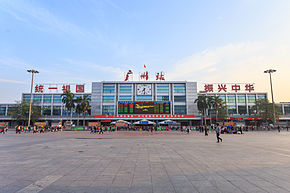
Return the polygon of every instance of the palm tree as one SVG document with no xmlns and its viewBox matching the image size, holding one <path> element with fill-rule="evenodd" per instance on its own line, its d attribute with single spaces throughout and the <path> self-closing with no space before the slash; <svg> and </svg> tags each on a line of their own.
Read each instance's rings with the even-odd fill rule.
<svg viewBox="0 0 290 193">
<path fill-rule="evenodd" d="M 211 111 L 215 104 L 214 96 L 207 96 L 206 101 L 208 109 L 208 111 L 210 119 L 210 123 L 212 124 L 212 122 Z"/>
<path fill-rule="evenodd" d="M 85 94 L 86 95 L 83 95 L 81 102 L 82 109 L 84 118 L 83 125 L 84 128 L 85 126 L 85 121 L 86 111 L 87 113 L 90 109 L 90 104 L 91 98 L 90 100 L 89 95 Z"/>
<path fill-rule="evenodd" d="M 202 113 L 202 119 L 203 121 L 203 116 L 205 116 L 205 125 L 206 123 L 206 112 L 208 105 L 207 100 L 207 96 L 205 95 L 199 95 L 198 98 L 193 102 L 196 103 L 197 103 L 198 110 Z"/>
<path fill-rule="evenodd" d="M 219 109 L 221 109 L 225 107 L 225 102 L 218 96 L 213 96 L 213 106 L 216 112 L 215 115 L 216 113 L 216 123 L 217 121 Z"/>
<path fill-rule="evenodd" d="M 81 105 L 82 99 L 82 97 L 77 97 L 75 101 L 76 103 L 76 112 L 78 115 L 77 124 L 79 127 L 79 119 L 80 115 L 83 111 L 82 104 Z"/>
<path fill-rule="evenodd" d="M 72 93 L 68 90 L 66 90 L 62 95 L 62 101 L 65 105 L 65 108 L 69 111 L 70 111 L 71 116 L 70 117 L 70 124 L 71 122 L 70 126 L 72 126 L 72 114 L 73 110 L 75 107 L 75 103 L 74 94 Z"/>
</svg>

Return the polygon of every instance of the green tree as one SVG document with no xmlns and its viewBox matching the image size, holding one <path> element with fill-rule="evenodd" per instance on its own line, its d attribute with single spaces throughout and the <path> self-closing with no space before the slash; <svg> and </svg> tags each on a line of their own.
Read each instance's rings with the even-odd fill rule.
<svg viewBox="0 0 290 193">
<path fill-rule="evenodd" d="M 69 112 L 70 110 L 70 122 L 72 126 L 72 116 L 73 110 L 75 107 L 75 103 L 74 94 L 70 92 L 72 91 L 67 90 L 62 94 L 62 102 L 64 103 L 65 107 Z"/>
<path fill-rule="evenodd" d="M 196 103 L 197 103 L 198 110 L 201 112 L 202 116 L 202 121 L 204 116 L 205 118 L 205 125 L 206 123 L 206 112 L 208 107 L 207 96 L 205 95 L 199 95 L 197 99 L 193 102 Z"/>
<path fill-rule="evenodd" d="M 259 99 L 255 101 L 255 106 L 252 107 L 255 108 L 257 116 L 261 117 L 268 120 L 271 120 L 271 122 L 274 122 L 273 117 L 273 108 L 272 103 L 269 102 L 268 99 Z M 276 104 L 274 107 L 275 109 L 275 114 L 277 120 L 279 117 L 279 108 Z"/>
<path fill-rule="evenodd" d="M 83 111 L 82 104 L 81 105 L 82 99 L 82 97 L 77 97 L 75 101 L 76 103 L 76 107 L 75 108 L 78 115 L 77 124 L 79 127 L 79 119 L 80 115 Z"/>
<path fill-rule="evenodd" d="M 84 94 L 81 100 L 81 104 L 82 108 L 80 109 L 82 109 L 84 118 L 83 123 L 83 127 L 85 127 L 85 119 L 86 113 L 90 111 L 90 104 L 91 98 L 90 100 L 89 95 L 85 94 L 85 96 Z"/>
<path fill-rule="evenodd" d="M 215 111 L 216 121 L 218 120 L 218 117 L 223 118 L 227 117 L 227 107 L 225 102 L 218 96 L 213 96 L 212 101 L 212 105 Z"/>
<path fill-rule="evenodd" d="M 18 122 L 23 121 L 28 121 L 29 113 L 29 104 L 23 101 L 21 102 L 17 102 L 17 104 L 9 113 L 10 116 Z M 39 106 L 34 105 L 34 103 L 32 103 L 31 114 L 31 121 L 32 123 L 39 119 L 41 116 L 41 107 Z"/>
</svg>

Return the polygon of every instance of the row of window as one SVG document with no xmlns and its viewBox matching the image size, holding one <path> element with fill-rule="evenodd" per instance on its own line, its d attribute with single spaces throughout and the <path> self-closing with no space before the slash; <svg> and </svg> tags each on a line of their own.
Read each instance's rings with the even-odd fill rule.
<svg viewBox="0 0 290 193">
<path fill-rule="evenodd" d="M 36 103 L 41 103 L 43 98 L 43 103 L 48 104 L 53 102 L 54 103 L 62 103 L 62 96 L 60 95 L 42 95 L 44 96 L 40 95 L 33 95 L 33 102 Z M 30 101 L 30 95 L 24 95 L 23 97 L 23 101 L 29 103 Z M 81 95 L 75 95 L 74 99 L 78 98 L 76 97 L 81 97 Z"/>
<path fill-rule="evenodd" d="M 246 103 L 246 95 L 239 95 L 238 94 L 237 99 L 235 95 L 227 95 L 227 103 L 236 103 L 236 101 L 236 99 L 239 104 L 240 103 Z M 267 97 L 264 95 L 258 95 L 256 99 L 256 95 L 247 95 L 248 104 L 249 103 L 255 103 L 256 101 L 256 100 L 260 99 L 264 99 Z M 220 98 L 224 101 L 226 101 L 226 96 L 224 95 L 220 95 L 219 98 Z"/>
<path fill-rule="evenodd" d="M 120 85 L 119 88 L 119 92 L 122 93 L 132 93 L 133 89 L 132 85 L 128 85 L 124 86 Z M 169 93 L 169 86 L 167 85 L 158 85 L 156 88 L 157 93 Z M 115 86 L 113 85 L 104 85 L 103 88 L 103 93 L 115 93 Z M 174 85 L 174 93 L 185 93 L 186 89 L 184 85 L 179 85 L 181 86 L 176 85 L 175 87 Z"/>
<path fill-rule="evenodd" d="M 115 96 L 113 95 L 106 95 L 108 96 L 103 96 L 103 102 L 106 103 L 114 103 L 115 101 Z M 136 96 L 136 101 L 152 101 L 152 96 Z M 132 101 L 132 96 L 130 95 L 120 95 L 118 101 Z M 186 96 L 174 96 L 174 102 L 186 102 Z M 169 96 L 157 96 L 157 101 L 169 101 Z"/>
<path fill-rule="evenodd" d="M 115 113 L 115 106 L 113 105 L 103 105 L 102 108 L 102 114 L 105 115 L 114 115 Z M 186 105 L 174 105 L 174 114 L 180 114 L 182 115 L 187 114 Z"/>
</svg>

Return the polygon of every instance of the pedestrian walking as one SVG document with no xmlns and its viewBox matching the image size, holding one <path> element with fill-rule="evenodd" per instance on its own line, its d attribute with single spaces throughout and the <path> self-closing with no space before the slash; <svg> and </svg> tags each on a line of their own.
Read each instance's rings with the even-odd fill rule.
<svg viewBox="0 0 290 193">
<path fill-rule="evenodd" d="M 280 126 L 278 124 L 278 131 L 280 134 Z"/>
<path fill-rule="evenodd" d="M 205 136 L 208 136 L 208 130 L 206 126 L 205 127 Z"/>
<path fill-rule="evenodd" d="M 217 122 L 216 132 L 217 142 L 218 144 L 220 140 L 222 143 L 222 138 L 219 137 L 221 132 L 221 130 L 219 125 Z"/>
</svg>

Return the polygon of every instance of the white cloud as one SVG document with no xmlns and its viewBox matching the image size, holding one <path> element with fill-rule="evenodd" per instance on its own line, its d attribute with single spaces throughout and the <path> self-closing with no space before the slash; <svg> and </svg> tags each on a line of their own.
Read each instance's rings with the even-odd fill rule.
<svg viewBox="0 0 290 193">
<path fill-rule="evenodd" d="M 220 82 L 236 82 L 240 83 L 243 82 L 256 83 L 256 87 L 257 91 L 268 91 L 269 95 L 269 77 L 262 72 L 269 68 L 273 68 L 278 71 L 273 76 L 273 81 L 275 93 L 275 99 L 278 101 L 290 101 L 290 91 L 289 87 L 290 79 L 289 72 L 290 74 L 290 47 L 281 45 L 260 43 L 250 42 L 245 43 L 231 44 L 219 47 L 207 49 L 207 50 L 200 52 L 181 60 L 175 64 L 173 66 L 172 70 L 167 73 L 167 79 L 176 80 L 188 80 L 197 81 L 200 83 L 207 82 L 211 82 L 215 83 Z"/>
<path fill-rule="evenodd" d="M 26 85 L 27 83 L 27 82 L 15 80 L 11 80 L 0 78 L 0 82 L 11 83 L 18 84 L 22 84 Z"/>
</svg>

